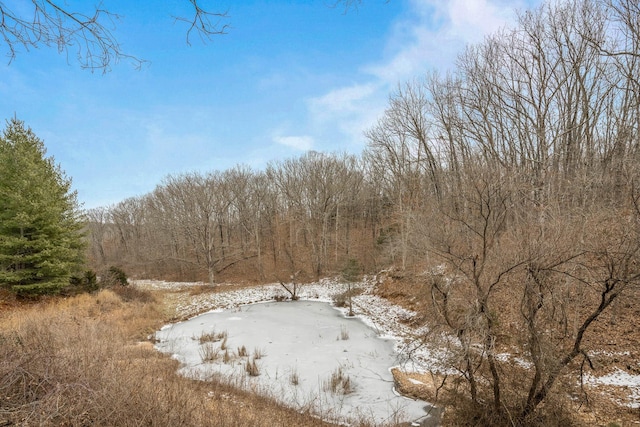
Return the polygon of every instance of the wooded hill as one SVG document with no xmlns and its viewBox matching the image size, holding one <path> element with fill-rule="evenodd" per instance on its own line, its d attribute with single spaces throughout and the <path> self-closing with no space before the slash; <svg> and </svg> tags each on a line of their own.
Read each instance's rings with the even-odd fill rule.
<svg viewBox="0 0 640 427">
<path fill-rule="evenodd" d="M 390 97 L 388 110 L 366 134 L 368 145 L 362 155 L 308 153 L 299 158 L 272 163 L 262 172 L 240 167 L 223 172 L 195 173 L 168 177 L 151 193 L 90 212 L 93 262 L 97 267 L 116 264 L 139 277 L 189 280 L 303 281 L 336 273 L 356 260 L 364 272 L 373 273 L 391 266 L 413 274 L 413 282 L 425 291 L 417 297 L 429 302 L 430 341 L 446 337 L 438 344 L 449 351 L 451 368 L 462 374 L 473 425 L 564 425 L 560 402 L 579 384 L 575 376 L 563 383 L 562 392 L 548 399 L 563 375 L 592 366 L 590 350 L 585 344 L 601 315 L 617 303 L 616 315 L 633 312 L 640 282 L 640 6 L 635 1 L 555 1 L 520 15 L 516 28 L 506 29 L 463 51 L 452 74 L 431 74 L 401 85 Z M 519 350 L 525 367 L 502 363 L 499 352 Z M 536 418 L 542 402 L 546 402 L 544 418 Z M 615 323 L 598 325 L 604 335 Z"/>
<path fill-rule="evenodd" d="M 631 234 L 637 209 L 639 98 L 638 6 L 635 2 L 570 1 L 521 14 L 516 28 L 503 30 L 460 54 L 455 71 L 444 76 L 433 73 L 400 86 L 391 96 L 388 109 L 376 125 L 367 132 L 368 147 L 361 156 L 309 152 L 302 157 L 273 163 L 262 172 L 239 166 L 231 170 L 168 176 L 152 193 L 89 211 L 93 241 L 92 256 L 95 266 L 118 264 L 134 275 L 185 280 L 224 280 L 229 277 L 271 281 L 296 275 L 304 280 L 338 272 L 349 259 L 356 259 L 368 273 L 395 264 L 404 269 L 419 269 L 448 260 L 453 252 L 468 252 L 470 257 L 486 256 L 489 249 L 515 255 L 516 245 L 562 245 L 548 240 L 562 237 L 548 228 L 581 234 L 566 238 L 575 251 L 597 236 L 601 244 L 613 243 L 616 228 Z M 513 243 L 497 242 L 507 234 L 515 234 Z M 486 242 L 475 248 L 477 238 Z"/>
</svg>

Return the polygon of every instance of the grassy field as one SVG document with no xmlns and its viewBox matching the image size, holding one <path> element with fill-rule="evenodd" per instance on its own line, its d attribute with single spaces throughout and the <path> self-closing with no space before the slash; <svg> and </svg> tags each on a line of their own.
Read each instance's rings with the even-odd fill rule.
<svg viewBox="0 0 640 427">
<path fill-rule="evenodd" d="M 320 426 L 325 424 L 316 418 L 279 406 L 269 399 L 242 392 L 212 381 L 192 381 L 176 374 L 178 363 L 154 350 L 147 337 L 167 320 L 171 312 L 162 304 L 162 294 L 154 295 L 131 288 L 124 288 L 60 299 L 55 299 L 24 305 L 11 300 L 11 296 L 4 294 L 0 322 L 0 425 L 49 426 L 279 426 Z"/>
</svg>

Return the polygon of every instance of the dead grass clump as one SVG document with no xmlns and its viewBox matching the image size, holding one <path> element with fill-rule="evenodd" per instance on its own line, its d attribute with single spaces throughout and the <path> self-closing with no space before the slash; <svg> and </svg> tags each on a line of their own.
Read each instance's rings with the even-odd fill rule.
<svg viewBox="0 0 640 427">
<path fill-rule="evenodd" d="M 210 362 L 218 360 L 220 353 L 221 349 L 216 345 L 210 342 L 206 342 L 200 346 L 198 351 L 203 362 Z"/>
<path fill-rule="evenodd" d="M 226 342 L 227 336 L 228 338 L 228 332 L 226 331 L 218 332 L 214 331 L 208 332 L 202 332 L 202 333 L 198 338 L 199 341 L 202 345 L 202 343 L 211 342 L 218 342 L 222 340 Z"/>
<path fill-rule="evenodd" d="M 255 349 L 254 347 L 253 358 L 256 359 L 261 359 L 261 358 L 266 356 L 266 352 L 262 349 L 256 347 Z"/>
<path fill-rule="evenodd" d="M 251 360 L 247 360 L 247 361 L 245 365 L 245 370 L 249 376 L 255 377 L 260 375 L 260 371 L 255 358 Z"/>
<path fill-rule="evenodd" d="M 340 340 L 348 340 L 350 336 L 348 330 L 345 325 L 341 325 L 341 329 L 339 337 Z"/>
<path fill-rule="evenodd" d="M 243 345 L 239 347 L 238 348 L 237 352 L 239 357 L 246 357 L 248 356 L 248 352 L 246 348 L 247 347 Z"/>
<path fill-rule="evenodd" d="M 227 350 L 228 347 L 227 342 L 227 335 L 226 337 L 225 335 L 220 344 L 220 349 L 223 350 Z"/>
<path fill-rule="evenodd" d="M 340 394 L 345 395 L 353 392 L 353 385 L 348 375 L 347 376 L 342 367 L 338 367 L 337 369 L 333 371 L 328 380 L 324 382 L 324 389 L 334 394 Z"/>
<path fill-rule="evenodd" d="M 295 386 L 299 385 L 300 380 L 299 375 L 297 371 L 294 371 L 290 373 L 289 380 L 290 384 Z"/>
</svg>

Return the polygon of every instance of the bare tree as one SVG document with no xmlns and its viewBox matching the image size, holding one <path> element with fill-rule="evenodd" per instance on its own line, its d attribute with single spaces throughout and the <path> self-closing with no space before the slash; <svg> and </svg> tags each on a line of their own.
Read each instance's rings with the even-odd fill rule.
<svg viewBox="0 0 640 427">
<path fill-rule="evenodd" d="M 273 181 L 286 204 L 286 220 L 289 225 L 289 240 L 288 247 L 285 251 L 289 260 L 291 273 L 301 269 L 296 265 L 302 248 L 309 258 L 310 270 L 317 278 L 323 274 L 330 262 L 331 257 L 330 248 L 334 246 L 334 251 L 340 252 L 338 237 L 342 213 L 350 198 L 356 198 L 363 181 L 363 175 L 358 169 L 358 163 L 354 157 L 346 155 L 339 156 L 311 152 L 298 159 L 274 163 L 269 166 L 267 173 L 269 178 Z M 334 260 L 339 257 L 334 254 Z"/>
<path fill-rule="evenodd" d="M 92 251 L 92 255 L 95 263 L 102 266 L 106 265 L 107 260 L 104 245 L 108 231 L 109 221 L 109 210 L 105 207 L 97 207 L 86 212 L 86 215 L 91 238 L 91 243 L 90 247 Z"/>
<path fill-rule="evenodd" d="M 412 267 L 431 261 L 441 263 L 445 273 L 429 276 L 435 316 L 432 325 L 453 338 L 451 365 L 466 379 L 470 399 L 484 423 L 525 422 L 541 407 L 560 377 L 575 374 L 575 360 L 591 363 L 584 338 L 597 319 L 631 287 L 637 286 L 638 233 L 632 193 L 637 171 L 638 110 L 635 29 L 625 28 L 639 19 L 632 4 L 604 2 L 572 1 L 544 5 L 520 15 L 517 28 L 504 30 L 467 49 L 459 58 L 456 73 L 443 77 L 432 75 L 393 95 L 387 113 L 368 134 L 367 162 L 382 183 L 393 183 L 383 193 L 389 198 L 394 214 L 404 219 L 393 228 L 396 238 L 413 258 Z M 520 373 L 520 381 L 514 381 L 497 351 L 508 351 L 515 342 L 533 368 Z M 420 136 L 408 130 L 422 128 Z M 434 155 L 419 156 L 421 149 Z"/>
<path fill-rule="evenodd" d="M 369 143 L 365 158 L 371 177 L 377 181 L 384 194 L 392 203 L 394 210 L 388 227 L 398 231 L 392 242 L 392 258 L 400 258 L 402 269 L 406 268 L 410 255 L 408 243 L 413 213 L 419 210 L 430 197 L 438 198 L 442 195 L 441 180 L 443 162 L 440 140 L 432 135 L 434 121 L 428 108 L 430 104 L 426 87 L 418 80 L 413 80 L 397 89 L 390 99 L 390 105 L 374 127 L 365 133 Z"/>
</svg>

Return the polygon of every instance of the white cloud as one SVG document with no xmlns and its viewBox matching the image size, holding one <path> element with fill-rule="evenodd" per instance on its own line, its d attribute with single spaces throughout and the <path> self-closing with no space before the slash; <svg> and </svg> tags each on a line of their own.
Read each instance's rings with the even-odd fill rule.
<svg viewBox="0 0 640 427">
<path fill-rule="evenodd" d="M 307 103 L 311 121 L 317 126 L 331 127 L 338 130 L 353 143 L 362 142 L 362 132 L 374 125 L 386 107 L 389 94 L 397 85 L 435 69 L 443 71 L 453 66 L 457 56 L 467 44 L 482 42 L 484 37 L 515 21 L 515 9 L 524 7 L 524 0 L 410 0 L 407 12 L 397 20 L 390 33 L 384 52 L 384 58 L 377 62 L 363 65 L 361 69 L 363 77 L 360 81 L 332 89 L 323 95 L 309 99 Z"/>
<path fill-rule="evenodd" d="M 317 109 L 319 113 L 324 109 L 340 112 L 347 112 L 356 110 L 359 106 L 358 104 L 369 97 L 375 92 L 376 88 L 374 84 L 368 83 L 366 84 L 356 84 L 351 86 L 338 88 L 333 90 L 322 96 L 311 99 L 310 104 L 312 109 Z"/>
<path fill-rule="evenodd" d="M 314 144 L 314 139 L 310 136 L 274 136 L 273 139 L 275 143 L 282 145 L 301 151 L 307 151 L 312 149 Z"/>
<path fill-rule="evenodd" d="M 311 98 L 307 103 L 310 114 L 315 125 L 321 127 L 327 125 L 332 125 L 352 135 L 354 130 L 354 124 L 357 128 L 355 130 L 357 135 L 361 134 L 361 128 L 359 123 L 362 117 L 367 111 L 371 112 L 373 106 L 372 101 L 376 95 L 380 93 L 380 87 L 375 83 L 366 83 L 337 88 L 319 97 Z"/>
<path fill-rule="evenodd" d="M 513 3 L 507 4 L 502 4 L 485 0 L 453 0 L 446 3 L 450 18 L 451 28 L 461 35 L 463 39 L 469 42 L 480 41 L 483 36 L 489 33 L 493 32 L 506 25 L 513 10 Z"/>
<path fill-rule="evenodd" d="M 379 79 L 392 84 L 409 79 L 433 69 L 443 70 L 452 66 L 457 56 L 466 45 L 481 42 L 484 37 L 497 31 L 513 22 L 516 9 L 523 6 L 522 1 L 486 0 L 413 0 L 410 4 L 410 12 L 407 17 L 400 19 L 394 27 L 388 42 L 388 49 L 391 53 L 387 59 L 375 64 L 368 65 L 365 69 Z"/>
</svg>

